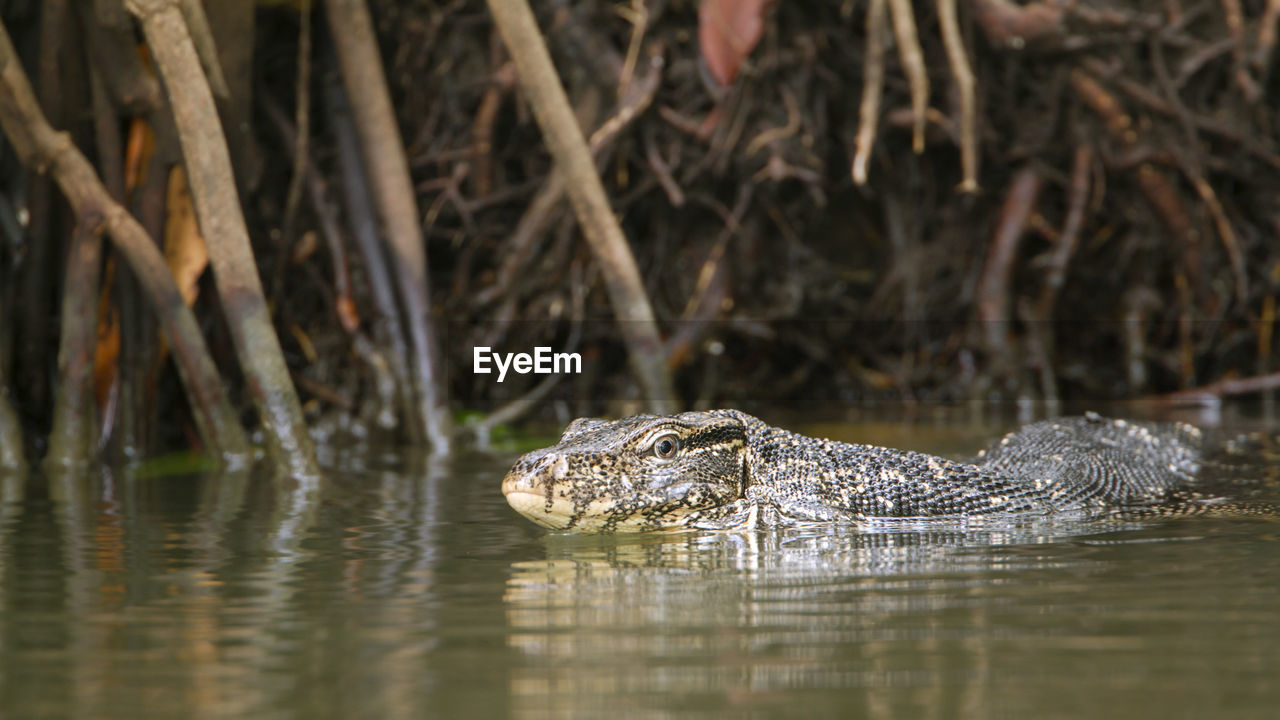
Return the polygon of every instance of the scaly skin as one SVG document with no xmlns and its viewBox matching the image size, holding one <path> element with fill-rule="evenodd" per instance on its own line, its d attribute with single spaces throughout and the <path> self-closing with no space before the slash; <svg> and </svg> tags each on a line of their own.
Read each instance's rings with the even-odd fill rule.
<svg viewBox="0 0 1280 720">
<path fill-rule="evenodd" d="M 601 532 L 688 529 L 744 529 L 817 521 L 854 521 L 880 517 L 962 517 L 999 514 L 1094 513 L 1120 507 L 1151 508 L 1189 488 L 1197 474 L 1204 444 L 1199 430 L 1189 425 L 1111 420 L 1094 415 L 1033 423 L 1005 436 L 968 463 L 915 452 L 811 438 L 774 427 L 737 410 L 716 410 L 668 416 L 642 415 L 615 421 L 582 418 L 568 425 L 558 445 L 522 456 L 503 481 L 503 491 L 512 507 L 536 523 L 555 530 Z"/>
</svg>

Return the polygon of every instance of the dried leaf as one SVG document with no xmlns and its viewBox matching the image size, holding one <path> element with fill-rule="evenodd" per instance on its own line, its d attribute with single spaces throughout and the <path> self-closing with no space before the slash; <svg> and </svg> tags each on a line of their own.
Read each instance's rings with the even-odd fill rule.
<svg viewBox="0 0 1280 720">
<path fill-rule="evenodd" d="M 290 325 L 290 331 L 292 335 L 297 342 L 304 356 L 309 364 L 313 364 L 318 362 L 318 354 L 316 349 L 308 334 L 301 327 L 295 323 Z"/>
<path fill-rule="evenodd" d="M 303 263 L 315 253 L 318 247 L 318 241 L 316 232 L 312 231 L 308 231 L 303 233 L 294 246 L 291 253 L 291 262 L 295 264 Z"/>
<path fill-rule="evenodd" d="M 155 138 L 150 126 L 144 119 L 136 118 L 130 122 L 125 153 L 125 190 L 130 193 L 145 181 L 146 168 L 155 149 Z"/>
<path fill-rule="evenodd" d="M 341 325 L 345 331 L 350 333 L 358 330 L 360 325 L 360 318 L 354 302 L 349 295 L 340 295 L 335 302 L 335 309 Z"/>
<path fill-rule="evenodd" d="M 100 289 L 98 306 L 97 335 L 94 362 L 94 377 L 95 397 L 98 408 L 108 408 L 113 386 L 116 382 L 119 355 L 121 347 L 119 310 L 112 300 L 114 288 L 114 259 L 108 258 Z"/>
<path fill-rule="evenodd" d="M 729 87 L 736 77 L 743 61 L 752 51 L 762 36 L 764 24 L 764 16 L 770 0 L 703 0 L 699 9 L 699 42 L 703 57 L 711 74 L 722 87 Z"/>
<path fill-rule="evenodd" d="M 188 184 L 182 166 L 176 166 L 170 171 L 166 201 L 167 214 L 164 232 L 164 251 L 167 264 L 187 305 L 192 306 L 198 294 L 198 281 L 210 261 L 205 241 L 200 233 Z"/>
</svg>

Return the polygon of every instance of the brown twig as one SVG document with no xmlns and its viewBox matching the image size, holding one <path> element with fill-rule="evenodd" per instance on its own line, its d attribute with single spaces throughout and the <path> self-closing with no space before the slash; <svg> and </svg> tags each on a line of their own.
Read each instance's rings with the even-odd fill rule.
<svg viewBox="0 0 1280 720">
<path fill-rule="evenodd" d="M 282 244 L 287 247 L 293 241 L 296 216 L 301 199 L 305 174 L 308 163 L 310 142 L 311 62 L 312 37 L 311 26 L 311 0 L 300 0 L 299 14 L 300 24 L 298 36 L 297 65 L 293 150 L 293 164 L 290 182 L 287 190 L 283 216 Z"/>
<path fill-rule="evenodd" d="M 488 0 L 488 5 L 515 65 L 528 100 L 560 172 L 565 174 L 570 199 L 584 234 L 602 268 L 609 296 L 629 349 L 629 357 L 651 408 L 664 413 L 674 407 L 676 398 L 665 360 L 654 316 L 639 272 L 617 219 L 612 212 L 586 142 L 556 72 L 527 0 Z"/>
<path fill-rule="evenodd" d="M 1052 344 L 1051 331 L 1053 326 L 1049 323 L 1041 322 L 1027 297 L 1018 297 L 1016 312 L 1025 329 L 1026 335 L 1026 364 L 1037 376 L 1047 414 L 1056 416 L 1060 411 L 1061 403 L 1052 362 Z"/>
<path fill-rule="evenodd" d="M 1093 151 L 1090 145 L 1083 143 L 1076 147 L 1069 188 L 1068 211 L 1060 234 L 1054 241 L 1054 246 L 1048 255 L 1045 276 L 1035 315 L 1042 321 L 1052 320 L 1057 298 L 1065 282 L 1066 268 L 1078 245 L 1079 235 L 1083 222 L 1090 190 L 1090 178 L 1093 162 Z"/>
<path fill-rule="evenodd" d="M 470 161 L 473 167 L 471 174 L 472 193 L 475 198 L 486 198 L 491 191 L 493 182 L 493 164 L 492 153 L 494 122 L 501 106 L 503 97 L 509 93 L 515 82 L 514 67 L 509 63 L 505 63 L 495 72 L 479 103 L 472 126 L 472 141 Z"/>
<path fill-rule="evenodd" d="M 1061 3 L 1038 1 L 1019 6 L 1010 0 L 969 0 L 974 19 L 992 44 L 1019 51 L 1030 45 L 1048 41 L 1060 41 L 1064 33 L 1063 20 L 1064 9 Z"/>
<path fill-rule="evenodd" d="M 744 156 L 751 157 L 773 143 L 794 136 L 802 127 L 802 116 L 793 92 L 784 86 L 780 86 L 779 91 L 786 109 L 787 121 L 783 126 L 770 128 L 761 132 L 751 139 L 743 152 Z"/>
<path fill-rule="evenodd" d="M 962 174 L 962 180 L 958 190 L 963 193 L 976 193 L 979 189 L 977 178 L 976 91 L 976 81 L 967 54 L 957 20 L 955 0 L 937 0 L 937 10 L 942 39 L 948 56 L 949 64 L 958 95 L 960 110 L 959 128 Z"/>
<path fill-rule="evenodd" d="M 1216 42 L 1207 44 L 1199 50 L 1185 57 L 1178 65 L 1178 72 L 1174 84 L 1177 88 L 1182 88 L 1191 77 L 1206 65 L 1224 53 L 1231 51 L 1236 42 L 1230 36 Z"/>
<path fill-rule="evenodd" d="M 1077 247 L 1090 192 L 1090 177 L 1093 165 L 1093 151 L 1090 145 L 1083 143 L 1076 148 L 1069 187 L 1068 211 L 1061 232 L 1057 234 L 1051 227 L 1043 229 L 1054 245 L 1047 255 L 1044 283 L 1038 301 L 1034 307 L 1020 299 L 1019 312 L 1028 331 L 1028 349 L 1038 370 L 1042 396 L 1051 413 L 1056 413 L 1060 402 L 1053 366 L 1054 349 L 1053 318 L 1057 299 L 1065 282 L 1066 268 Z M 1044 222 L 1038 213 L 1031 220 Z"/>
<path fill-rule="evenodd" d="M 79 217 L 68 252 L 61 319 L 61 336 L 58 360 L 60 382 L 55 400 L 54 419 L 49 438 L 49 449 L 44 460 L 46 469 L 64 470 L 85 467 L 91 460 L 95 443 L 94 430 L 93 385 L 94 353 L 97 340 L 97 310 L 100 266 L 102 252 L 101 233 L 103 229 L 101 217 L 86 213 Z"/>
<path fill-rule="evenodd" d="M 412 349 L 412 376 L 415 387 L 420 425 L 424 429 L 433 455 L 447 455 L 451 447 L 452 421 L 443 390 L 443 376 L 434 320 L 431 313 L 429 286 L 424 241 L 403 144 L 382 65 L 371 18 L 365 0 L 326 0 L 326 8 L 345 89 L 351 99 L 351 107 L 373 196 L 394 260 L 393 264 L 406 317 L 405 325 Z"/>
<path fill-rule="evenodd" d="M 859 125 L 855 142 L 855 152 L 851 167 L 851 173 L 854 184 L 861 186 L 866 184 L 870 156 L 875 140 L 883 89 L 884 67 L 884 34 L 886 29 L 885 12 L 885 0 L 869 0 L 866 17 L 866 48 L 864 52 L 863 84 L 859 115 Z"/>
<path fill-rule="evenodd" d="M 219 295 L 240 362 L 272 448 L 274 459 L 293 479 L 306 480 L 319 478 L 313 444 L 304 423 L 301 408 L 268 313 L 234 181 L 229 155 L 212 95 L 179 7 L 171 0 L 126 0 L 126 6 L 140 21 L 150 49 L 168 91 L 202 233 L 207 241 Z"/>
<path fill-rule="evenodd" d="M 1125 375 L 1130 388 L 1134 391 L 1139 391 L 1146 386 L 1148 379 L 1147 361 L 1148 351 L 1147 331 L 1148 317 L 1152 312 L 1161 309 L 1165 301 L 1153 289 L 1144 285 L 1139 285 L 1128 290 L 1122 295 L 1120 302 Z"/>
<path fill-rule="evenodd" d="M 1240 147 L 1274 168 L 1280 171 L 1280 157 L 1254 135 L 1245 133 L 1218 119 L 1194 114 L 1190 120 L 1196 128 L 1214 135 Z M 1115 78 L 1115 85 L 1132 99 L 1153 110 L 1171 116 L 1176 116 L 1178 111 L 1167 101 L 1144 85 L 1127 78 Z M 1099 68 L 1097 63 L 1085 62 L 1086 66 L 1096 72 Z"/>
<path fill-rule="evenodd" d="M 331 76 L 325 82 L 328 113 L 336 141 L 342 189 L 345 200 L 347 225 L 363 262 L 375 310 L 372 332 L 393 376 L 401 420 L 405 427 L 405 436 L 410 439 L 426 437 L 417 403 L 413 380 L 408 365 L 410 357 L 404 328 L 394 289 L 395 284 L 381 240 L 366 178 L 366 170 L 360 160 L 357 136 L 346 99 L 340 84 Z M 386 390 L 383 374 L 375 372 L 380 393 Z M 385 413 L 380 411 L 377 418 L 380 426 L 387 427 Z"/>
<path fill-rule="evenodd" d="M 301 389 L 320 399 L 345 411 L 350 412 L 355 409 L 355 403 L 344 393 L 303 375 L 295 375 L 294 381 Z"/>
<path fill-rule="evenodd" d="M 1190 166 L 1183 167 L 1197 193 L 1201 198 L 1209 212 L 1229 260 L 1234 278 L 1234 294 L 1237 301 L 1243 305 L 1248 299 L 1248 283 L 1244 257 L 1237 236 L 1232 228 L 1231 223 L 1216 193 L 1203 175 Z"/>
<path fill-rule="evenodd" d="M 1152 43 L 1151 50 L 1152 65 L 1157 79 L 1170 105 L 1174 108 L 1186 142 L 1184 146 L 1175 145 L 1172 149 L 1180 167 L 1200 196 L 1214 221 L 1219 236 L 1230 261 L 1235 281 L 1236 301 L 1243 305 L 1247 297 L 1247 276 L 1244 265 L 1244 258 L 1234 231 L 1217 195 L 1205 177 L 1198 150 L 1200 143 L 1189 111 L 1183 103 L 1169 74 L 1160 43 Z"/>
<path fill-rule="evenodd" d="M 591 134 L 588 143 L 589 150 L 593 155 L 599 152 L 615 138 L 650 106 L 661 82 L 663 68 L 665 64 L 663 56 L 664 46 L 660 43 L 652 43 L 648 49 L 648 69 L 643 78 L 637 83 L 631 84 L 622 96 L 614 113 Z"/>
<path fill-rule="evenodd" d="M 352 296 L 351 279 L 337 216 L 332 206 L 328 203 L 326 182 L 309 158 L 305 156 L 298 174 L 305 182 L 305 188 L 321 234 L 328 249 L 333 266 L 333 285 L 335 293 L 335 313 L 342 328 L 349 333 L 359 332 L 360 323 Z M 263 98 L 263 108 L 282 138 L 283 142 L 300 154 L 303 146 L 278 103 L 268 96 Z"/>
<path fill-rule="evenodd" d="M 1201 386 L 1160 395 L 1154 395 L 1141 398 L 1138 402 L 1173 405 L 1202 405 L 1215 404 L 1225 397 L 1258 393 L 1280 389 L 1280 372 L 1243 378 L 1233 378 L 1221 380 Z"/>
<path fill-rule="evenodd" d="M 9 400 L 9 386 L 3 372 L 3 367 L 0 367 L 0 475 L 11 475 L 21 481 L 26 481 L 22 474 L 26 467 L 22 429 L 17 414 Z M 0 483 L 8 482 L 8 478 L 0 476 Z"/>
<path fill-rule="evenodd" d="M 1252 60 L 1255 70 L 1262 71 L 1269 67 L 1271 58 L 1276 44 L 1277 34 L 1280 29 L 1280 0 L 1268 0 L 1258 26 L 1256 45 Z"/>
<path fill-rule="evenodd" d="M 913 151 L 917 154 L 923 153 L 925 139 L 924 135 L 929 92 L 929 83 L 915 22 L 911 0 L 889 0 L 889 9 L 903 71 L 909 82 L 913 120 Z"/>
<path fill-rule="evenodd" d="M 468 208 L 468 204 L 462 196 L 460 188 L 470 171 L 470 164 L 466 162 L 461 162 L 454 165 L 449 176 L 437 179 L 439 193 L 428 208 L 423 217 L 423 225 L 428 236 L 446 202 L 453 205 L 463 224 L 464 231 L 471 235 L 476 234 L 473 218 Z"/>
<path fill-rule="evenodd" d="M 1234 78 L 1243 96 L 1248 103 L 1253 104 L 1261 97 L 1262 91 L 1256 82 L 1249 73 L 1247 59 L 1247 51 L 1244 30 L 1244 15 L 1240 0 L 1220 0 L 1224 15 L 1224 21 L 1233 40 L 1232 52 L 1234 69 Z"/>
<path fill-rule="evenodd" d="M 739 189 L 737 199 L 732 210 L 717 207 L 725 224 L 709 251 L 699 271 L 694 290 L 686 304 L 676 330 L 665 344 L 669 366 L 676 368 L 688 361 L 693 348 L 709 330 L 713 320 L 721 314 L 724 299 L 728 296 L 729 280 L 729 269 L 725 257 L 729 242 L 739 233 L 753 194 L 751 183 L 745 183 Z"/>
<path fill-rule="evenodd" d="M 674 128 L 681 132 L 702 142 L 706 142 L 710 139 L 712 128 L 705 123 L 700 123 L 681 114 L 673 108 L 664 105 L 658 107 L 657 112 L 662 119 Z M 717 111 L 713 109 L 712 114 Z"/>
<path fill-rule="evenodd" d="M 508 320 L 515 315 L 515 304 L 519 301 L 515 280 L 526 266 L 540 238 L 560 214 L 566 189 L 566 180 L 564 174 L 554 167 L 526 208 L 506 244 L 507 251 L 493 284 L 478 291 L 475 296 L 478 306 L 486 306 L 501 297 L 503 301 L 491 316 L 496 319 Z M 611 118 L 600 125 L 592 135 L 599 144 L 591 148 L 593 155 L 600 157 L 605 148 L 624 127 L 624 123 L 610 123 Z M 576 113 L 584 123 L 595 123 L 596 104 L 591 101 Z M 638 117 L 638 113 L 628 112 L 624 106 L 613 117 L 624 114 L 631 119 Z M 658 82 L 651 78 L 641 84 L 656 90 Z M 609 133 L 599 133 L 606 125 L 612 129 Z M 495 329 L 505 327 L 504 322 L 494 324 Z M 490 338 L 486 344 L 496 344 L 496 339 Z M 636 99 L 632 92 L 632 101 Z"/>
<path fill-rule="evenodd" d="M 1193 286 L 1198 283 L 1200 273 L 1199 236 L 1189 213 L 1169 179 L 1150 162 L 1141 162 L 1135 171 L 1143 195 L 1159 219 L 1174 236 L 1179 238 L 1184 248 L 1184 267 L 1188 279 Z M 1117 98 L 1081 69 L 1072 70 L 1070 80 L 1077 93 L 1094 112 L 1104 120 L 1110 133 L 1125 150 L 1132 150 L 1137 146 L 1138 138 L 1132 117 L 1126 113 Z"/>
<path fill-rule="evenodd" d="M 670 166 L 659 149 L 650 128 L 649 132 L 644 132 L 645 158 L 659 185 L 667 196 L 668 200 L 672 207 L 679 208 L 685 204 L 685 196 L 683 191 L 672 174 Z"/>
<path fill-rule="evenodd" d="M 249 457 L 249 446 L 200 333 L 195 317 L 186 306 L 157 247 L 135 219 L 110 197 L 85 158 L 71 143 L 66 133 L 58 133 L 45 121 L 5 30 L 0 26 L 0 124 L 24 163 L 49 173 L 64 192 L 79 218 L 99 217 L 116 248 L 124 255 L 144 288 L 173 347 L 180 376 L 188 392 L 198 428 L 207 448 L 230 462 L 242 462 Z"/>
<path fill-rule="evenodd" d="M 514 279 L 526 265 L 536 240 L 541 237 L 559 208 L 565 191 L 565 180 L 563 174 L 553 170 L 548 176 L 545 184 L 541 187 L 527 206 L 506 244 L 507 249 L 493 284 L 477 292 L 475 302 L 482 307 L 495 301 L 505 293 L 509 293 Z"/>
<path fill-rule="evenodd" d="M 682 177 L 682 182 L 690 182 L 697 173 L 708 168 L 718 175 L 723 175 L 727 170 L 730 162 L 734 157 L 750 116 L 746 109 L 752 106 L 754 89 L 750 83 L 735 83 L 707 116 L 705 122 L 711 125 L 712 132 L 709 138 L 709 150 L 702 162 L 688 166 Z"/>
<path fill-rule="evenodd" d="M 991 357 L 998 361 L 1006 356 L 1006 328 L 1011 319 L 1010 285 L 1013 264 L 1019 244 L 1035 206 L 1042 183 L 1040 176 L 1033 169 L 1025 168 L 1015 175 L 1009 187 L 996 229 L 989 248 L 977 289 L 976 309 L 986 348 Z"/>
<path fill-rule="evenodd" d="M 615 11 L 631 24 L 632 30 L 624 63 L 617 84 L 618 95 L 622 98 L 629 91 L 638 61 L 643 38 L 648 25 L 649 16 L 644 0 L 633 0 L 628 8 L 621 5 L 615 6 Z"/>
<path fill-rule="evenodd" d="M 1174 186 L 1166 176 L 1152 164 L 1144 162 L 1136 170 L 1139 184 L 1145 198 L 1167 229 L 1183 243 L 1185 272 L 1193 284 L 1198 284 L 1201 274 L 1199 241 L 1200 233 L 1195 227 L 1191 216 Z"/>
<path fill-rule="evenodd" d="M 372 376 L 373 392 L 366 397 L 363 411 L 367 417 L 371 416 L 373 426 L 386 431 L 394 430 L 398 423 L 397 402 L 401 400 L 400 390 L 402 386 L 395 365 L 403 366 L 403 357 L 396 363 L 388 360 L 387 355 L 378 348 L 365 333 L 354 333 L 352 339 L 352 347 L 354 354 L 364 362 L 369 369 Z"/>
</svg>

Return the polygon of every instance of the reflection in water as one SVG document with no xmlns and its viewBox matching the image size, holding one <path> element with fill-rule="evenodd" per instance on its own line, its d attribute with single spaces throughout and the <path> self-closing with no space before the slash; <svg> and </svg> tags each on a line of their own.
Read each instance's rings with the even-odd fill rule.
<svg viewBox="0 0 1280 720">
<path fill-rule="evenodd" d="M 0 505 L 0 717 L 108 718 L 649 717 L 811 715 L 1080 717 L 1099 713 L 1213 717 L 1226 701 L 1242 715 L 1271 716 L 1280 699 L 1280 571 L 1277 523 L 1256 520 L 1194 519 L 1176 522 L 887 525 L 879 528 L 819 527 L 755 534 L 713 533 L 610 538 L 550 536 L 510 511 L 497 488 L 509 458 L 436 467 L 343 468 L 308 493 L 245 475 L 141 479 L 110 474 L 33 480 Z"/>
<path fill-rule="evenodd" d="M 748 708 L 790 697 L 789 691 L 867 688 L 933 687 L 942 675 L 970 676 L 981 666 L 954 667 L 947 661 L 900 669 L 890 661 L 895 645 L 914 636 L 938 639 L 939 617 L 966 612 L 968 589 L 1001 579 L 982 572 L 996 568 L 1029 570 L 1061 565 L 1064 561 L 1026 550 L 1044 538 L 1034 528 L 978 529 L 896 529 L 864 534 L 848 527 L 818 527 L 762 533 L 612 539 L 554 538 L 547 560 L 516 563 L 506 596 L 514 645 L 536 659 L 515 682 L 512 693 L 529 699 L 530 717 L 599 709 L 618 693 L 668 698 L 673 703 L 724 696 L 730 706 Z M 661 659 L 660 666 L 618 667 L 638 657 Z M 965 553 L 975 548 L 1018 548 L 979 556 Z M 986 620 L 974 616 L 971 627 L 979 628 Z M 861 698 L 874 706 L 876 697 Z"/>
<path fill-rule="evenodd" d="M 1072 526 L 1042 522 L 1011 527 L 901 525 L 872 528 L 820 527 L 761 533 L 608 538 L 555 537 L 549 541 L 547 559 L 514 563 L 506 594 L 512 646 L 528 657 L 510 687 L 521 717 L 597 717 L 611 707 L 636 703 L 675 716 L 695 711 L 861 713 L 921 717 L 988 714 L 992 708 L 1010 708 L 1024 715 L 1045 716 L 1043 703 L 1056 686 L 1067 709 L 1082 691 L 1106 695 L 1086 683 L 1106 661 L 1080 676 L 1076 666 L 1081 656 L 1121 652 L 1140 657 L 1178 640 L 1166 632 L 1144 633 L 1142 612 L 1133 616 L 1134 627 L 1102 632 L 1089 626 L 1090 613 L 1115 614 L 1110 602 L 1143 602 L 1143 594 L 1112 596 L 1113 567 L 1100 548 L 1190 544 L 1168 542 L 1202 537 L 1147 535 L 1140 523 L 1113 521 Z M 1249 646 L 1229 648 L 1258 677 L 1258 667 L 1278 667 L 1274 644 L 1251 639 Z M 1250 599 L 1248 612 L 1276 635 L 1273 601 L 1280 595 L 1275 571 L 1261 584 L 1270 600 Z M 1148 671 L 1141 662 L 1116 672 L 1140 676 Z"/>
<path fill-rule="evenodd" d="M 434 639 L 406 642 L 405 628 L 430 629 L 433 619 L 428 600 L 436 556 L 434 482 L 428 473 L 365 474 L 359 494 L 346 495 L 342 483 L 329 483 L 324 499 L 317 487 L 289 489 L 281 484 L 235 476 L 118 482 L 108 472 L 99 477 L 58 477 L 48 481 L 54 499 L 6 505 L 8 522 L 0 527 L 0 650 L 0 708 L 21 709 L 14 717 L 262 717 L 393 716 L 398 708 L 415 708 Z M 354 510 L 360 522 L 348 527 L 339 515 Z"/>
</svg>

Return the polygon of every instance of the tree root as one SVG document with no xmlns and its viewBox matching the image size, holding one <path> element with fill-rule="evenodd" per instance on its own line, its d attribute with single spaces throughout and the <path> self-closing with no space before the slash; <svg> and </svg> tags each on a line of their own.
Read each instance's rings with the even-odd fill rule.
<svg viewBox="0 0 1280 720">
<path fill-rule="evenodd" d="M 43 116 L 5 30 L 0 26 L 0 124 L 24 163 L 49 173 L 65 194 L 82 223 L 97 218 L 89 227 L 96 232 L 106 231 L 140 280 L 172 345 L 179 373 L 189 395 L 198 430 L 208 449 L 233 465 L 243 463 L 249 458 L 249 446 L 202 337 L 196 319 L 183 300 L 156 245 L 137 221 L 112 199 L 83 155 L 72 145 L 68 136 L 53 130 Z"/>
</svg>

